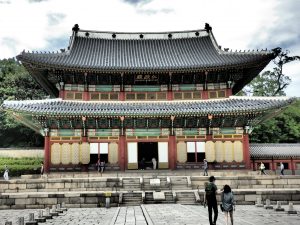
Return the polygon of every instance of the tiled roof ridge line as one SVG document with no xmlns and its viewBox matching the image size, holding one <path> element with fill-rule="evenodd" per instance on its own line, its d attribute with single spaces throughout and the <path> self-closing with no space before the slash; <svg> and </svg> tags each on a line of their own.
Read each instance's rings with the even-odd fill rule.
<svg viewBox="0 0 300 225">
<path fill-rule="evenodd" d="M 228 47 L 228 51 L 226 51 L 221 48 L 220 48 L 212 31 L 210 31 L 209 34 L 209 36 L 215 48 L 219 54 L 243 54 L 241 55 L 250 54 L 256 54 L 260 55 L 264 54 L 265 55 L 273 54 L 275 53 L 271 50 L 252 51 L 248 50 L 249 51 L 244 50 L 240 50 L 240 52 L 236 51 L 229 51 L 229 49 Z"/>
<path fill-rule="evenodd" d="M 81 37 L 86 37 L 90 39 L 91 35 L 95 38 L 99 38 L 107 36 L 107 39 L 117 39 L 122 40 L 124 38 L 119 38 L 118 34 L 124 37 L 131 37 L 126 39 L 131 40 L 138 39 L 136 40 L 159 39 L 178 39 L 183 37 L 187 37 L 188 34 L 192 35 L 195 37 L 199 37 L 208 36 L 207 30 L 203 29 L 184 30 L 182 31 L 167 31 L 149 32 L 145 31 L 144 33 L 143 31 L 137 32 L 129 32 L 107 31 L 103 31 L 87 30 L 81 29 L 76 33 L 73 32 L 73 35 Z M 172 36 L 170 37 L 167 35 L 171 34 Z M 141 39 L 140 35 L 144 35 Z M 117 35 L 115 37 L 111 36 L 113 35 Z M 195 34 L 198 32 L 198 35 Z M 148 38 L 151 37 L 153 38 Z"/>
</svg>

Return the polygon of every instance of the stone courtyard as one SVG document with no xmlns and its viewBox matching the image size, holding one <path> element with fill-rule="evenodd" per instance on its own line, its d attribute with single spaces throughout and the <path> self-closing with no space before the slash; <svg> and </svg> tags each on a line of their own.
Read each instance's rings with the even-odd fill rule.
<svg viewBox="0 0 300 225">
<path fill-rule="evenodd" d="M 52 219 L 42 224 L 49 225 L 94 225 L 98 224 L 105 225 L 182 225 L 209 225 L 207 209 L 202 206 L 196 205 L 166 204 L 146 204 L 139 206 L 116 207 L 105 209 L 107 208 L 73 208 L 64 213 L 59 216 Z M 300 220 L 300 205 L 293 206 L 298 214 L 288 214 L 287 212 L 288 206 L 283 204 L 284 212 L 276 212 L 273 210 L 268 210 L 263 208 L 259 208 L 252 205 L 238 205 L 234 214 L 234 221 L 236 225 L 280 225 L 285 224 L 294 225 L 298 225 Z M 29 218 L 29 213 L 35 213 L 36 218 L 38 214 L 38 210 L 23 209 L 25 210 L 0 210 L 0 225 L 4 225 L 6 221 L 12 221 L 12 224 L 18 224 L 18 217 L 25 217 L 25 223 Z M 217 224 L 225 224 L 223 213 L 219 211 L 219 216 Z"/>
</svg>

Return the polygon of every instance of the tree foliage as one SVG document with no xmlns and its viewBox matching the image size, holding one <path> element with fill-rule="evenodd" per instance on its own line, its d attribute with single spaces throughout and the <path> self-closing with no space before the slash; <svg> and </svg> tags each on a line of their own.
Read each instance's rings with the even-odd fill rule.
<svg viewBox="0 0 300 225">
<path fill-rule="evenodd" d="M 247 95 L 260 96 L 285 96 L 285 90 L 291 82 L 291 78 L 284 73 L 284 65 L 294 61 L 300 60 L 300 56 L 289 56 L 289 50 L 282 51 L 280 47 L 273 50 L 277 56 L 273 61 L 274 65 L 273 71 L 266 71 L 259 75 L 248 85 L 244 88 L 242 92 Z"/>
<path fill-rule="evenodd" d="M 265 121 L 261 124 L 255 127 L 250 137 L 250 141 L 254 143 L 300 143 L 300 99 L 293 104 L 287 107 L 282 113 L 277 116 Z"/>
<path fill-rule="evenodd" d="M 265 121 L 261 124 L 255 127 L 250 138 L 250 142 L 263 143 L 295 143 L 300 142 L 300 99 L 296 103 L 289 106 L 280 114 L 275 117 Z M 257 96 L 285 96 L 285 90 L 292 80 L 284 73 L 284 65 L 291 62 L 295 61 L 300 60 L 300 56 L 289 56 L 289 51 L 282 51 L 280 48 L 274 49 L 277 56 L 273 61 L 275 66 L 272 71 L 266 71 L 256 77 L 248 86 L 243 89 L 243 94 Z"/>
<path fill-rule="evenodd" d="M 0 106 L 4 100 L 19 100 L 40 99 L 45 97 L 45 93 L 37 84 L 32 78 L 22 65 L 14 59 L 5 59 L 0 61 Z M 10 114 L 2 110 L 0 112 L 0 147 L 25 146 L 37 146 L 42 145 L 42 137 L 30 129 L 24 126 L 14 119 Z"/>
</svg>

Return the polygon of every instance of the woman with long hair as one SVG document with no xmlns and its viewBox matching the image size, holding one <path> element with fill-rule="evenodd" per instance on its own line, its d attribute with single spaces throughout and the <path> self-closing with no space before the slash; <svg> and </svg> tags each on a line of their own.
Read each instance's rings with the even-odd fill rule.
<svg viewBox="0 0 300 225">
<path fill-rule="evenodd" d="M 233 219 L 234 201 L 234 196 L 229 185 L 225 184 L 223 190 L 221 197 L 222 205 L 224 211 L 225 217 L 225 219 L 226 225 L 228 225 L 228 216 L 230 216 L 231 225 L 233 225 Z"/>
</svg>

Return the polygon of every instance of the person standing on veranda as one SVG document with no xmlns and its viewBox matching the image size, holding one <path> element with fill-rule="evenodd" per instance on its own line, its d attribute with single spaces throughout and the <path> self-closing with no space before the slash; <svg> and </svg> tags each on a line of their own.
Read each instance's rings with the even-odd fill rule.
<svg viewBox="0 0 300 225">
<path fill-rule="evenodd" d="M 156 170 L 157 164 L 157 162 L 155 158 L 152 158 L 153 170 Z"/>
<path fill-rule="evenodd" d="M 208 171 L 207 173 L 208 167 L 208 163 L 206 159 L 204 159 L 203 162 L 204 162 L 203 167 L 203 176 L 208 176 Z"/>
</svg>

